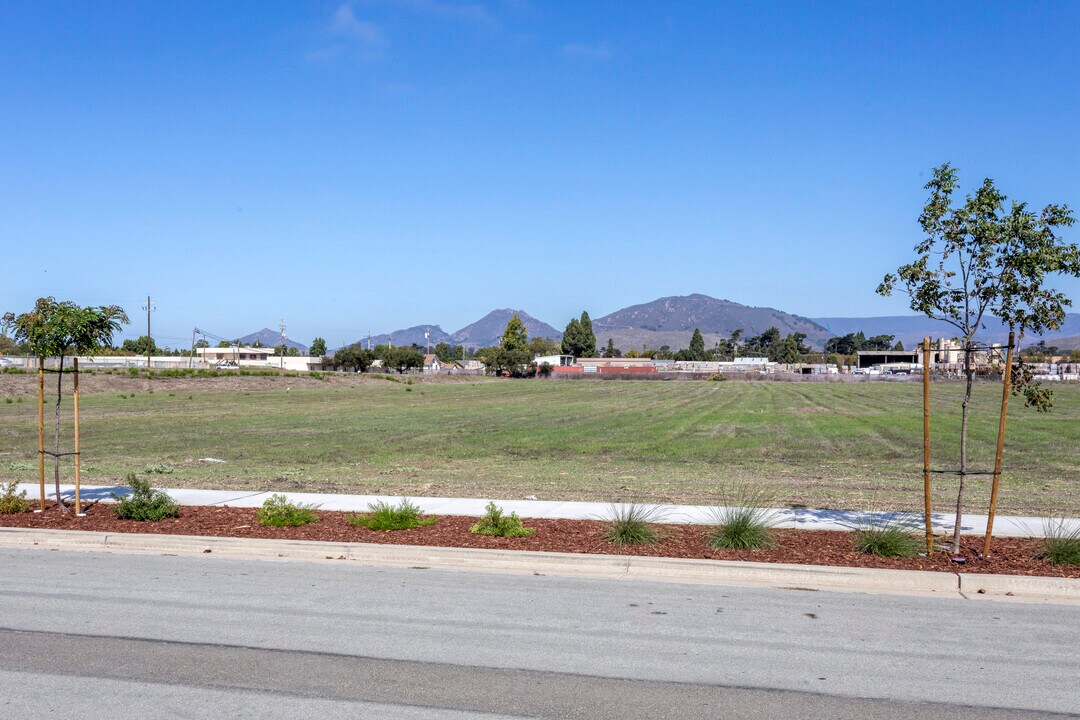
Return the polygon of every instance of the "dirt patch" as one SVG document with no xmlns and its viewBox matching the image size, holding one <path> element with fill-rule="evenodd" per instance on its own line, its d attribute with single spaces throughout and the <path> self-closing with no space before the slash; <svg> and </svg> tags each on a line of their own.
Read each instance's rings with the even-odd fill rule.
<svg viewBox="0 0 1080 720">
<path fill-rule="evenodd" d="M 415 384 L 467 382 L 473 383 L 492 379 L 481 376 L 420 375 L 414 374 L 405 376 L 330 372 L 313 375 L 307 373 L 170 377 L 156 374 L 132 376 L 126 373 L 84 372 L 80 374 L 80 389 L 83 393 L 172 392 L 225 392 L 337 387 L 352 387 L 380 385 L 411 380 Z M 37 396 L 38 384 L 36 372 L 22 373 L 0 373 L 0 397 Z M 46 399 L 55 401 L 56 378 L 52 372 L 46 376 Z M 64 372 L 65 395 L 70 393 L 73 381 L 70 372 Z"/>
<path fill-rule="evenodd" d="M 30 513 L 0 516 L 0 526 L 51 529 L 324 541 L 471 548 L 508 549 L 560 552 L 785 563 L 950 572 L 967 572 L 1080 578 L 1080 566 L 1056 566 L 1036 558 L 1042 542 L 1029 538 L 995 538 L 992 557 L 986 561 L 979 556 L 983 537 L 965 537 L 963 553 L 964 565 L 955 564 L 945 552 L 930 558 L 889 559 L 864 554 L 853 550 L 853 532 L 781 529 L 776 531 L 777 547 L 749 552 L 712 549 L 707 544 L 708 528 L 696 525 L 661 525 L 662 542 L 646 546 L 617 545 L 604 539 L 605 521 L 528 519 L 523 522 L 537 532 L 528 538 L 503 538 L 474 535 L 468 531 L 477 518 L 441 515 L 435 525 L 403 531 L 381 532 L 350 525 L 346 519 L 354 513 L 319 511 L 319 523 L 293 528 L 277 528 L 260 526 L 254 508 L 185 506 L 179 518 L 153 522 L 140 522 L 116 519 L 107 504 L 93 504 L 86 509 L 86 518 L 60 512 L 54 503 L 43 514 Z"/>
</svg>

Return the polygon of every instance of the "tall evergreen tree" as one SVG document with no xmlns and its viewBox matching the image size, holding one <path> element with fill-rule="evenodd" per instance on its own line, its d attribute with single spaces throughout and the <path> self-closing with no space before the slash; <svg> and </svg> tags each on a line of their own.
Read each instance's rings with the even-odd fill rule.
<svg viewBox="0 0 1080 720">
<path fill-rule="evenodd" d="M 689 356 L 691 360 L 698 361 L 706 361 L 706 354 L 703 336 L 698 328 L 695 328 L 689 347 Z"/>
<path fill-rule="evenodd" d="M 581 339 L 581 330 L 578 318 L 572 318 L 567 325 L 564 331 L 561 343 L 562 353 L 576 358 L 580 356 Z"/>
<path fill-rule="evenodd" d="M 596 357 L 597 353 L 597 346 L 596 339 L 590 317 L 587 311 L 583 311 L 580 318 L 579 322 L 581 329 L 582 357 Z"/>
</svg>

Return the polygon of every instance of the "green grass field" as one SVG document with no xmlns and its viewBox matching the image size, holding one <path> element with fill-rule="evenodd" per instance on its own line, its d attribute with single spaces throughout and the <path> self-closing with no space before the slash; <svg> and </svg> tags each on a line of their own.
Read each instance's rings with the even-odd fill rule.
<svg viewBox="0 0 1080 720">
<path fill-rule="evenodd" d="M 652 501 L 711 502 L 725 483 L 768 487 L 778 503 L 840 508 L 921 508 L 921 384 L 869 383 L 506 381 L 331 384 L 285 390 L 285 381 L 250 391 L 175 391 L 165 379 L 131 383 L 135 398 L 104 391 L 83 396 L 83 459 L 86 483 L 105 484 L 156 463 L 172 466 L 174 472 L 154 478 L 161 485 L 517 498 L 613 500 L 626 497 Z M 1080 514 L 1080 386 L 1055 386 L 1056 407 L 1051 414 L 1038 414 L 1012 399 L 1001 504 L 1003 512 Z M 0 479 L 35 480 L 36 407 L 32 397 L 15 404 L 0 400 Z M 957 458 L 960 384 L 934 385 L 934 466 L 954 468 Z M 973 463 L 992 469 L 1000 385 L 977 385 L 971 441 Z M 955 477 L 935 476 L 937 509 L 945 512 L 955 494 Z M 988 477 L 973 478 L 969 512 L 984 510 Z M 197 462 L 206 456 L 227 460 L 224 465 Z"/>
</svg>

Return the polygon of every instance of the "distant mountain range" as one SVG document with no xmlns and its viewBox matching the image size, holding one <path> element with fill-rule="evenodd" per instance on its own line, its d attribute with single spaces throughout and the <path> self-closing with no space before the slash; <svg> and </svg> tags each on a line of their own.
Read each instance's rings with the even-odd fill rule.
<svg viewBox="0 0 1080 720">
<path fill-rule="evenodd" d="M 718 299 L 702 294 L 694 294 L 686 296 L 670 296 L 620 310 L 592 321 L 599 346 L 604 347 L 610 337 L 616 347 L 625 350 L 646 347 L 657 348 L 667 345 L 673 349 L 687 347 L 695 329 L 701 330 L 708 348 L 737 329 L 743 329 L 743 338 L 761 334 L 771 327 L 777 327 L 783 335 L 796 332 L 805 334 L 810 344 L 821 346 L 829 336 L 828 330 L 810 319 L 771 308 L 746 306 L 729 300 Z"/>
<path fill-rule="evenodd" d="M 499 343 L 511 317 L 516 314 L 524 324 L 529 338 L 543 337 L 555 340 L 561 339 L 561 331 L 535 318 L 525 311 L 507 308 L 494 310 L 478 320 L 451 334 L 446 333 L 438 324 L 419 325 L 389 333 L 371 336 L 370 341 L 372 347 L 381 344 L 391 344 L 395 346 L 414 345 L 425 347 L 429 345 L 433 347 L 440 342 L 472 348 L 493 346 Z M 355 341 L 367 348 L 368 338 Z M 429 337 L 424 339 L 426 331 Z"/>
<path fill-rule="evenodd" d="M 563 334 L 554 327 L 535 318 L 525 311 L 506 308 L 492 311 L 482 318 L 452 334 L 448 343 L 459 344 L 469 347 L 485 347 L 497 345 L 500 341 L 508 323 L 513 316 L 517 315 L 524 325 L 529 338 L 541 337 L 559 341 Z"/>
<path fill-rule="evenodd" d="M 239 338 L 239 343 L 244 346 L 251 346 L 258 342 L 263 346 L 271 348 L 276 347 L 281 344 L 281 332 L 266 328 L 261 329 L 261 330 Z M 302 355 L 308 354 L 308 346 L 298 342 L 286 338 L 284 342 L 286 346 L 294 348 Z"/>
<path fill-rule="evenodd" d="M 828 338 L 861 331 L 867 336 L 892 335 L 910 349 L 928 335 L 934 338 L 956 336 L 956 330 L 950 325 L 921 316 L 835 317 L 809 318 L 767 307 L 753 307 L 701 294 L 671 296 L 628 307 L 592 320 L 598 348 L 603 349 L 609 339 L 621 350 L 668 347 L 675 349 L 687 347 L 695 329 L 701 329 L 707 348 L 741 327 L 743 339 L 760 334 L 776 326 L 782 334 L 804 333 L 810 345 L 820 348 Z M 540 337 L 559 340 L 562 334 L 557 328 L 523 311 L 505 308 L 491 311 L 482 318 L 452 333 L 445 332 L 438 323 L 419 325 L 370 337 L 372 346 L 380 344 L 433 346 L 441 342 L 473 348 L 497 345 L 510 318 L 516 314 L 524 322 L 529 338 Z M 1070 313 L 1062 328 L 1044 336 L 1048 343 L 1068 350 L 1080 346 L 1080 314 Z M 983 342 L 1005 342 L 1009 331 L 992 317 L 978 337 Z M 280 332 L 264 329 L 240 339 L 245 345 L 258 341 L 269 348 L 279 344 Z M 307 346 L 287 339 L 288 345 L 306 354 Z M 1024 341 L 1025 346 L 1038 340 L 1029 336 Z M 368 337 L 356 340 L 366 348 Z"/>
<path fill-rule="evenodd" d="M 385 334 L 373 335 L 370 339 L 371 346 L 392 344 L 398 346 L 414 345 L 425 347 L 428 342 L 432 347 L 440 342 L 448 342 L 449 334 L 442 330 L 440 326 L 436 324 L 419 325 Z M 368 338 L 357 340 L 363 348 L 368 346 Z M 429 338 L 425 340 L 425 332 L 429 333 Z"/>
<path fill-rule="evenodd" d="M 867 336 L 887 334 L 902 342 L 905 348 L 911 349 L 927 336 L 935 339 L 941 337 L 952 338 L 958 334 L 957 329 L 945 322 L 932 320 L 924 316 L 884 316 L 880 317 L 848 318 L 839 317 L 815 318 L 814 321 L 828 329 L 830 337 L 862 331 Z M 990 343 L 994 342 L 1005 343 L 1008 338 L 1008 328 L 995 318 L 991 317 L 984 323 L 986 328 L 975 335 L 979 341 Z M 1053 339 L 1080 335 L 1080 314 L 1069 313 L 1060 329 L 1041 336 L 1049 345 L 1054 345 Z M 1024 347 L 1038 341 L 1038 336 L 1027 336 L 1023 341 Z"/>
<path fill-rule="evenodd" d="M 688 347 L 694 329 L 701 329 L 708 347 L 734 331 L 742 327 L 744 337 L 760 334 L 776 325 L 782 333 L 801 332 L 806 334 L 811 343 L 821 345 L 829 335 L 827 329 L 806 318 L 770 308 L 752 307 L 699 294 L 659 298 L 652 302 L 629 307 L 594 320 L 593 324 L 598 346 L 602 349 L 610 338 L 622 350 L 643 347 L 657 348 L 667 345 L 672 348 Z M 391 342 L 395 345 L 425 345 L 424 331 L 429 333 L 428 343 L 433 346 L 440 342 L 472 348 L 497 345 L 511 317 L 516 314 L 522 321 L 530 338 L 541 337 L 560 340 L 562 331 L 522 310 L 506 308 L 492 311 L 482 318 L 451 334 L 447 334 L 438 324 L 420 325 L 370 337 L 372 346 Z M 367 337 L 357 341 L 366 346 Z"/>
</svg>

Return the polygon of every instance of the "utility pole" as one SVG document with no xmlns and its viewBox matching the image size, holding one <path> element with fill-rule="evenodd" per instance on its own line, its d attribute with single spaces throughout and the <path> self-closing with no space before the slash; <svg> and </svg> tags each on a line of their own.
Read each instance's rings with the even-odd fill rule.
<svg viewBox="0 0 1080 720">
<path fill-rule="evenodd" d="M 281 354 L 279 364 L 279 369 L 283 369 L 285 352 L 286 352 L 285 342 L 286 336 L 285 332 L 286 326 L 284 319 L 281 319 L 279 324 L 280 332 L 280 341 L 279 345 Z"/>
<path fill-rule="evenodd" d="M 426 328 L 424 333 L 425 341 L 425 350 L 426 354 L 430 354 L 430 339 L 429 341 L 430 333 L 430 328 Z"/>
<path fill-rule="evenodd" d="M 147 313 L 147 341 L 146 346 L 147 368 L 149 372 L 151 365 L 151 313 L 154 309 L 151 300 L 151 296 L 148 295 L 146 304 L 144 308 Z"/>
<path fill-rule="evenodd" d="M 191 349 L 191 353 L 189 356 L 189 369 L 193 368 L 193 363 L 195 352 L 195 347 L 197 328 L 193 328 L 192 337 Z"/>
</svg>

